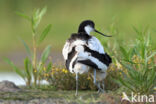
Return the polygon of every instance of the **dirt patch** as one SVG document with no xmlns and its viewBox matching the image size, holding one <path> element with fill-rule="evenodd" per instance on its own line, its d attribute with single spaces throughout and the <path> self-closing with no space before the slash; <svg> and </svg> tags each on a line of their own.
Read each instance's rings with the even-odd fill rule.
<svg viewBox="0 0 156 104">
<path fill-rule="evenodd" d="M 5 80 L 7 81 L 4 81 L 0 82 L 0 91 L 3 92 L 16 92 L 22 90 L 12 82 Z"/>
</svg>

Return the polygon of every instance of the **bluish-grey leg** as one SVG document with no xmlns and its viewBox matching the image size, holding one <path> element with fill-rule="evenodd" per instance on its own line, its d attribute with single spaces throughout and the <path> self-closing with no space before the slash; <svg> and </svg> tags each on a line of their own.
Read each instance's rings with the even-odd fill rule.
<svg viewBox="0 0 156 104">
<path fill-rule="evenodd" d="M 104 93 L 104 91 L 101 87 L 100 82 L 97 82 L 98 92 L 99 93 Z"/>
<path fill-rule="evenodd" d="M 94 83 L 96 86 L 96 69 L 94 69 Z"/>
<path fill-rule="evenodd" d="M 104 90 L 105 89 L 104 80 L 102 82 L 102 89 Z"/>
<path fill-rule="evenodd" d="M 78 94 L 78 73 L 76 73 L 76 91 L 75 96 L 79 95 Z"/>
<path fill-rule="evenodd" d="M 105 92 L 105 88 L 104 81 L 103 79 L 102 84 L 103 94 Z"/>
</svg>

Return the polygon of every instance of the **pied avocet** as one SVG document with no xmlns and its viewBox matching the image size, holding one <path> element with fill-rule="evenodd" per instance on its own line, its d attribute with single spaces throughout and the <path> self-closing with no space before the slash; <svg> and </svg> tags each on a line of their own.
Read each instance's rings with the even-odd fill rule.
<svg viewBox="0 0 156 104">
<path fill-rule="evenodd" d="M 112 36 L 105 35 L 94 28 L 95 26 L 94 22 L 90 20 L 84 20 L 79 26 L 78 32 L 76 33 L 71 34 L 71 36 L 66 42 L 64 46 L 62 51 L 64 59 L 65 59 L 66 68 L 72 73 L 76 73 L 76 96 L 78 92 L 78 74 L 81 74 L 91 72 L 94 77 L 94 83 L 98 88 L 100 92 L 104 92 L 104 88 L 102 89 L 100 84 L 101 80 L 102 82 L 106 76 L 106 71 L 112 61 L 111 57 L 105 52 L 104 53 L 104 49 L 99 40 L 95 37 L 90 35 L 91 32 L 96 32 L 102 35 L 107 37 L 111 37 Z M 102 85 L 104 86 L 104 82 Z M 96 82 L 97 79 L 97 84 Z M 86 80 L 85 78 L 84 80 Z"/>
</svg>

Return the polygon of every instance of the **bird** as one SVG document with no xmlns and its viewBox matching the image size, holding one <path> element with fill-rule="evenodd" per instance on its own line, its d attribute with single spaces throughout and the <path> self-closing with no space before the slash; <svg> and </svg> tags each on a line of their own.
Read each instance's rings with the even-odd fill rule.
<svg viewBox="0 0 156 104">
<path fill-rule="evenodd" d="M 91 35 L 91 32 L 95 32 L 100 34 L 106 37 L 112 37 L 112 36 L 104 34 L 95 29 L 95 23 L 91 20 L 85 20 L 81 22 L 79 26 L 78 31 L 77 33 L 72 33 L 70 37 L 65 43 L 63 47 L 62 52 L 65 61 L 65 65 L 68 70 L 72 73 L 75 73 L 76 75 L 76 91 L 75 95 L 78 95 L 78 75 L 81 74 L 89 73 L 89 71 L 94 79 L 93 82 L 97 87 L 98 89 L 98 92 L 104 92 L 104 84 L 103 80 L 104 80 L 107 74 L 107 72 L 106 72 L 112 61 L 111 57 L 105 52 L 103 47 L 101 43 L 96 37 Z M 99 83 L 102 81 L 102 85 Z M 101 86 L 103 87 L 102 89 Z"/>
</svg>

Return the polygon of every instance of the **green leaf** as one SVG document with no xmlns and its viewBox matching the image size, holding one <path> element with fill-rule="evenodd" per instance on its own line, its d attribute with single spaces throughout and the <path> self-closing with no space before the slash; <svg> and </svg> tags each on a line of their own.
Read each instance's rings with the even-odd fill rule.
<svg viewBox="0 0 156 104">
<path fill-rule="evenodd" d="M 45 63 L 45 62 L 47 59 L 49 55 L 51 48 L 51 46 L 49 44 L 44 50 L 41 56 L 41 62 L 44 63 Z"/>
<path fill-rule="evenodd" d="M 147 63 L 149 60 L 150 59 L 156 55 L 156 52 L 153 52 L 147 59 Z"/>
<path fill-rule="evenodd" d="M 11 60 L 7 58 L 6 57 L 5 61 L 12 66 L 13 70 L 25 80 L 25 76 L 23 72 L 15 66 Z"/>
<path fill-rule="evenodd" d="M 120 50 L 123 56 L 126 60 L 130 60 L 128 58 L 128 54 L 125 48 L 121 46 L 120 45 Z"/>
<path fill-rule="evenodd" d="M 39 44 L 44 40 L 51 28 L 51 24 L 49 24 L 44 30 L 41 35 L 38 41 L 38 45 Z"/>
<path fill-rule="evenodd" d="M 25 69 L 27 76 L 28 79 L 31 79 L 31 75 L 32 69 L 30 60 L 27 58 L 26 57 L 24 61 L 25 67 Z"/>
<path fill-rule="evenodd" d="M 140 79 L 138 78 L 141 76 L 141 72 L 140 74 L 137 70 L 133 69 L 133 67 L 131 65 L 122 63 L 122 65 L 127 69 L 127 73 L 126 76 L 128 74 L 129 77 L 128 77 L 131 81 L 135 82 L 140 83 Z"/>
<path fill-rule="evenodd" d="M 46 12 L 47 8 L 45 6 L 42 10 L 41 8 L 41 12 L 40 9 L 37 9 L 34 13 L 31 20 L 32 20 L 32 26 L 34 31 L 38 26 L 43 16 Z"/>
<path fill-rule="evenodd" d="M 148 90 L 152 89 L 153 86 L 154 88 L 154 84 L 156 83 L 154 83 L 156 80 L 156 73 L 154 68 L 149 70 L 151 70 L 151 73 L 149 73 L 149 80 L 148 78 L 147 82 L 148 80 L 147 85 Z"/>
<path fill-rule="evenodd" d="M 47 67 L 46 72 L 50 72 L 50 71 L 52 68 L 52 63 L 50 62 Z"/>
<path fill-rule="evenodd" d="M 150 46 L 151 42 L 151 36 L 148 34 L 145 42 L 145 46 L 148 47 Z"/>
<path fill-rule="evenodd" d="M 42 73 L 43 69 L 42 71 L 44 64 L 45 63 L 40 63 L 37 65 L 38 73 L 38 74 Z"/>
<path fill-rule="evenodd" d="M 26 50 L 26 51 L 31 58 L 32 54 L 32 53 L 29 47 L 24 40 L 20 39 L 20 40 L 23 44 Z"/>
<path fill-rule="evenodd" d="M 34 30 L 36 29 L 40 21 L 39 14 L 40 9 L 37 9 L 33 14 L 31 21 L 32 21 L 32 26 Z"/>
<path fill-rule="evenodd" d="M 121 85 L 125 86 L 126 87 L 134 92 L 136 91 L 132 88 L 131 84 L 130 84 L 125 80 L 123 80 L 120 76 L 119 79 L 118 79 Z"/>
<path fill-rule="evenodd" d="M 31 18 L 28 16 L 22 13 L 18 12 L 15 13 L 20 16 L 29 21 L 31 21 Z"/>
<path fill-rule="evenodd" d="M 40 11 L 39 16 L 41 19 L 46 12 L 47 10 L 47 7 L 45 7 Z"/>
</svg>

